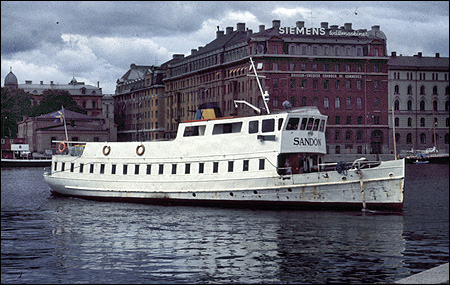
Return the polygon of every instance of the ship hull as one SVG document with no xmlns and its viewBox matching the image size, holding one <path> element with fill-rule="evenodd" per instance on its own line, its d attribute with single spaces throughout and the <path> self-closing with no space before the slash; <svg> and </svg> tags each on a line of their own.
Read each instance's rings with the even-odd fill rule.
<svg viewBox="0 0 450 285">
<path fill-rule="evenodd" d="M 317 172 L 289 175 L 277 175 L 255 176 L 250 174 L 246 176 L 225 178 L 212 177 L 208 179 L 196 178 L 189 179 L 184 178 L 144 177 L 134 177 L 129 180 L 91 175 L 91 178 L 77 174 L 67 175 L 58 175 L 46 173 L 44 177 L 54 195 L 68 196 L 103 201 L 111 201 L 145 203 L 171 205 L 190 205 L 255 208 L 356 210 L 362 209 L 400 211 L 403 206 L 404 172 L 404 160 L 383 162 L 375 168 L 363 169 L 353 169 L 340 173 L 336 171 Z"/>
</svg>

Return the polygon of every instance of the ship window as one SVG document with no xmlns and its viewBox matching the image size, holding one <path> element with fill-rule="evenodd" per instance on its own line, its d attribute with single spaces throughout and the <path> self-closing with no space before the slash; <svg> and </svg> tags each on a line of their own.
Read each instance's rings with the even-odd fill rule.
<svg viewBox="0 0 450 285">
<path fill-rule="evenodd" d="M 105 166 L 105 164 L 101 164 L 100 167 L 100 174 L 104 174 Z"/>
<path fill-rule="evenodd" d="M 204 135 L 206 126 L 204 125 L 200 125 L 202 126 L 187 126 L 185 127 L 183 136 L 185 137 L 194 136 L 202 136 Z"/>
<path fill-rule="evenodd" d="M 90 164 L 90 173 L 93 173 L 94 171 L 94 164 Z"/>
<path fill-rule="evenodd" d="M 163 174 L 164 166 L 163 164 L 159 164 L 159 173 L 160 175 Z"/>
<path fill-rule="evenodd" d="M 114 164 L 112 164 L 111 169 L 111 174 L 114 174 L 112 175 L 116 174 L 116 165 Z"/>
<path fill-rule="evenodd" d="M 290 118 L 286 127 L 286 130 L 296 130 L 298 129 L 298 125 L 300 120 L 299 118 Z"/>
<path fill-rule="evenodd" d="M 320 119 L 316 119 L 314 122 L 314 129 L 312 130 L 317 131 L 319 129 Z"/>
<path fill-rule="evenodd" d="M 79 172 L 82 173 L 83 173 L 84 165 L 85 164 L 80 163 L 80 165 Z"/>
<path fill-rule="evenodd" d="M 213 173 L 218 173 L 219 163 L 218 162 L 214 162 L 213 165 Z"/>
<path fill-rule="evenodd" d="M 233 161 L 229 161 L 228 164 L 228 172 L 233 172 L 234 164 L 234 162 Z"/>
<path fill-rule="evenodd" d="M 139 173 L 139 164 L 136 164 L 135 167 L 135 175 L 138 175 Z"/>
<path fill-rule="evenodd" d="M 147 164 L 146 170 L 146 174 L 149 175 L 151 174 L 151 164 Z"/>
<path fill-rule="evenodd" d="M 176 174 L 177 170 L 177 164 L 172 164 L 172 174 Z"/>
<path fill-rule="evenodd" d="M 250 121 L 249 124 L 249 134 L 256 133 L 258 133 L 258 127 L 259 123 L 256 119 L 256 121 Z"/>
<path fill-rule="evenodd" d="M 302 121 L 300 128 L 300 130 L 305 130 L 306 128 L 307 122 L 307 118 L 303 118 Z"/>
<path fill-rule="evenodd" d="M 127 173 L 127 166 L 125 163 L 123 166 L 123 174 L 126 175 Z"/>
<path fill-rule="evenodd" d="M 322 132 L 324 132 L 325 126 L 325 120 L 321 120 L 320 125 L 319 131 Z"/>
<path fill-rule="evenodd" d="M 249 169 L 249 160 L 244 160 L 243 163 L 243 171 L 248 171 Z"/>
<path fill-rule="evenodd" d="M 279 118 L 278 123 L 278 130 L 281 130 L 283 123 L 284 119 L 283 118 Z"/>
<path fill-rule="evenodd" d="M 265 159 L 259 159 L 259 170 L 264 170 L 265 166 Z"/>
<path fill-rule="evenodd" d="M 61 167 L 61 171 L 64 172 L 65 168 L 65 163 L 63 162 Z"/>
<path fill-rule="evenodd" d="M 54 163 L 54 171 L 57 171 L 57 164 L 59 163 L 55 162 Z"/>
<path fill-rule="evenodd" d="M 217 124 L 214 125 L 213 131 L 213 135 L 220 134 L 234 133 L 238 133 L 241 131 L 242 123 L 243 122 L 237 122 L 235 123 Z"/>
<path fill-rule="evenodd" d="M 307 128 L 307 130 L 312 130 L 314 119 L 315 118 L 309 118 Z"/>
<path fill-rule="evenodd" d="M 199 163 L 199 173 L 204 173 L 204 163 Z"/>
<path fill-rule="evenodd" d="M 74 170 L 74 163 L 71 163 L 70 172 L 73 172 Z"/>
<path fill-rule="evenodd" d="M 273 119 L 267 119 L 262 121 L 262 130 L 263 134 L 265 132 L 273 132 L 274 130 L 274 126 L 275 120 Z"/>
<path fill-rule="evenodd" d="M 190 174 L 190 163 L 186 163 L 185 166 L 185 174 Z"/>
</svg>

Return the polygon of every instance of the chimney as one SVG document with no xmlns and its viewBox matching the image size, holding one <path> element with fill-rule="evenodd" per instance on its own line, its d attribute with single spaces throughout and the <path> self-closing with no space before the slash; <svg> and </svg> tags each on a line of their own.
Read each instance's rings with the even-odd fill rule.
<svg viewBox="0 0 450 285">
<path fill-rule="evenodd" d="M 337 30 L 338 29 L 338 25 L 332 25 L 330 26 L 331 30 Z"/>
<path fill-rule="evenodd" d="M 247 36 L 252 36 L 253 33 L 252 29 L 247 29 L 246 33 L 247 31 Z"/>
<path fill-rule="evenodd" d="M 233 27 L 226 27 L 226 33 L 227 35 L 232 33 L 233 31 Z"/>
<path fill-rule="evenodd" d="M 418 57 L 422 57 L 422 52 L 418 52 L 418 56 L 417 54 Z"/>
<path fill-rule="evenodd" d="M 32 81 L 31 80 L 27 80 L 26 79 L 25 84 L 32 84 Z"/>
<path fill-rule="evenodd" d="M 43 81 L 40 81 L 40 85 L 43 85 Z"/>
<path fill-rule="evenodd" d="M 97 86 L 99 89 L 99 81 L 97 81 Z"/>
<path fill-rule="evenodd" d="M 136 64 L 134 63 L 133 63 L 130 65 L 130 69 L 135 69 L 136 68 Z"/>
<path fill-rule="evenodd" d="M 216 39 L 219 38 L 224 35 L 224 31 L 216 31 Z"/>
<path fill-rule="evenodd" d="M 435 55 L 436 58 L 439 58 L 440 56 L 439 52 L 438 54 L 437 52 Z"/>
<path fill-rule="evenodd" d="M 345 23 L 344 25 L 344 29 L 348 31 L 351 31 L 352 29 L 352 23 Z"/>
<path fill-rule="evenodd" d="M 279 20 L 273 20 L 272 23 L 272 27 L 275 28 L 279 28 L 280 26 L 281 21 Z"/>
<path fill-rule="evenodd" d="M 173 54 L 173 59 L 179 59 L 184 58 L 184 54 Z M 192 50 L 191 51 L 192 53 Z"/>
<path fill-rule="evenodd" d="M 237 31 L 239 31 L 244 32 L 245 30 L 245 23 L 237 23 Z"/>
<path fill-rule="evenodd" d="M 259 25 L 259 32 L 263 32 L 265 29 L 265 25 Z"/>
<path fill-rule="evenodd" d="M 321 22 L 321 28 L 326 29 L 328 29 L 328 22 Z"/>
<path fill-rule="evenodd" d="M 392 58 L 393 57 L 396 57 L 396 52 L 395 51 L 391 53 Z"/>
<path fill-rule="evenodd" d="M 380 26 L 378 25 L 374 25 L 373 27 L 372 25 L 372 30 L 375 31 L 379 31 L 380 30 Z"/>
<path fill-rule="evenodd" d="M 197 51 L 197 49 L 191 49 L 191 55 L 194 55 Z"/>
<path fill-rule="evenodd" d="M 299 28 L 303 28 L 304 26 L 304 21 L 297 21 L 296 23 L 296 27 Z"/>
<path fill-rule="evenodd" d="M 50 84 L 53 85 L 53 81 L 50 81 Z"/>
</svg>

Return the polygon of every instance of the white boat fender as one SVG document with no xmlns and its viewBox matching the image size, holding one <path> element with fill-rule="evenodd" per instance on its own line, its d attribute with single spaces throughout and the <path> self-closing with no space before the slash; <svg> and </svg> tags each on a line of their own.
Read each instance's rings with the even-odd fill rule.
<svg viewBox="0 0 450 285">
<path fill-rule="evenodd" d="M 136 153 L 140 156 L 145 152 L 145 148 L 143 144 L 139 144 L 141 145 L 138 145 L 136 149 Z"/>
<path fill-rule="evenodd" d="M 110 153 L 111 147 L 106 145 L 103 147 L 103 151 L 102 151 L 105 156 L 106 156 Z"/>
<path fill-rule="evenodd" d="M 346 162 L 342 161 L 339 161 L 336 166 L 336 171 L 339 173 L 343 173 L 341 174 L 347 175 L 347 169 Z"/>
</svg>

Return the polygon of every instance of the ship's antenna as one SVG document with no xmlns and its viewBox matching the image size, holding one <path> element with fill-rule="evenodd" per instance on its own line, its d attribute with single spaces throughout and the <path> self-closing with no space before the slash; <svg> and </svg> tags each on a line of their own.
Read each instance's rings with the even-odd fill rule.
<svg viewBox="0 0 450 285">
<path fill-rule="evenodd" d="M 254 75 L 257 81 L 261 94 L 267 113 L 270 114 L 270 111 L 268 106 L 267 103 L 269 100 L 269 95 L 268 91 L 263 91 L 259 78 L 265 78 L 265 76 L 259 76 L 257 73 L 256 68 L 252 59 L 252 57 L 250 57 L 251 67 L 249 68 L 253 69 Z M 249 76 L 253 76 L 253 75 L 249 75 Z"/>
</svg>

